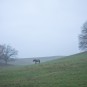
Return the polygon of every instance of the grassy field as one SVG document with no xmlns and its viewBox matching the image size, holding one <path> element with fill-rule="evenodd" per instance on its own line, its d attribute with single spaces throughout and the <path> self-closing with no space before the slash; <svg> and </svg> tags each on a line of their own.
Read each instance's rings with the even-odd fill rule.
<svg viewBox="0 0 87 87">
<path fill-rule="evenodd" d="M 4 67 L 6 66 L 0 67 L 0 87 L 87 87 L 87 53 L 85 52 L 86 53 L 82 53 L 70 56 L 63 58 L 58 59 L 47 62 L 45 62 L 41 64 L 22 66 L 10 66 Z"/>
</svg>

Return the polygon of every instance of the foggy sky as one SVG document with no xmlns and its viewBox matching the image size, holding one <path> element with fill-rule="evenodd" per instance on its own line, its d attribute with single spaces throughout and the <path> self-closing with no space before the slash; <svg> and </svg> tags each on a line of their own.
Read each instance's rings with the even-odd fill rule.
<svg viewBox="0 0 87 87">
<path fill-rule="evenodd" d="M 0 0 L 0 44 L 6 44 L 11 45 L 11 46 L 19 51 L 19 53 L 18 57 L 21 58 L 31 57 L 48 56 L 65 55 L 69 55 L 74 54 L 80 52 L 78 46 L 78 35 L 79 35 L 81 31 L 81 27 L 83 23 L 87 20 L 87 0 Z"/>
</svg>

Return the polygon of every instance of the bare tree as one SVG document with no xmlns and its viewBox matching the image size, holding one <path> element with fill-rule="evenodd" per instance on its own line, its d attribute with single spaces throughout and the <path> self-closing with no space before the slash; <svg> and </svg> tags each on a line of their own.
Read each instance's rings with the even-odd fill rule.
<svg viewBox="0 0 87 87">
<path fill-rule="evenodd" d="M 85 22 L 82 27 L 82 30 L 80 35 L 79 36 L 79 48 L 84 51 L 87 51 L 87 22 Z"/>
<path fill-rule="evenodd" d="M 7 65 L 7 63 L 11 58 L 11 61 L 13 57 L 14 58 L 17 54 L 19 52 L 10 46 L 8 45 L 0 45 L 0 59 L 3 60 Z"/>
</svg>

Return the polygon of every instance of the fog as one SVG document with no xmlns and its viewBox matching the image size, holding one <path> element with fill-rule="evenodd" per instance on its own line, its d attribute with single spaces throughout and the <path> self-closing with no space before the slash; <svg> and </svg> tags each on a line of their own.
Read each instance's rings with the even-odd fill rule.
<svg viewBox="0 0 87 87">
<path fill-rule="evenodd" d="M 19 53 L 18 57 L 21 58 L 37 57 L 50 56 L 64 56 L 74 54 L 80 52 L 78 46 L 78 35 L 80 34 L 82 25 L 87 19 L 87 0 L 0 0 L 0 44 L 6 44 L 11 45 L 11 46 L 19 51 Z"/>
</svg>

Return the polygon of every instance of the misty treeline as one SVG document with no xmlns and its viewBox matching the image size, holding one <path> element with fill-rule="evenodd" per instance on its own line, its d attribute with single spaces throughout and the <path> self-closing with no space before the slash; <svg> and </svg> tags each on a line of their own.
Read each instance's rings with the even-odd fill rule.
<svg viewBox="0 0 87 87">
<path fill-rule="evenodd" d="M 87 51 L 87 20 L 83 25 L 81 29 L 82 29 L 81 32 L 81 34 L 79 36 L 79 46 L 80 50 L 85 51 Z"/>
<path fill-rule="evenodd" d="M 18 53 L 18 51 L 14 48 L 10 47 L 12 46 L 6 45 L 0 45 L 0 62 L 2 62 L 6 64 L 9 62 L 7 61 L 13 61 L 16 56 Z"/>
</svg>

